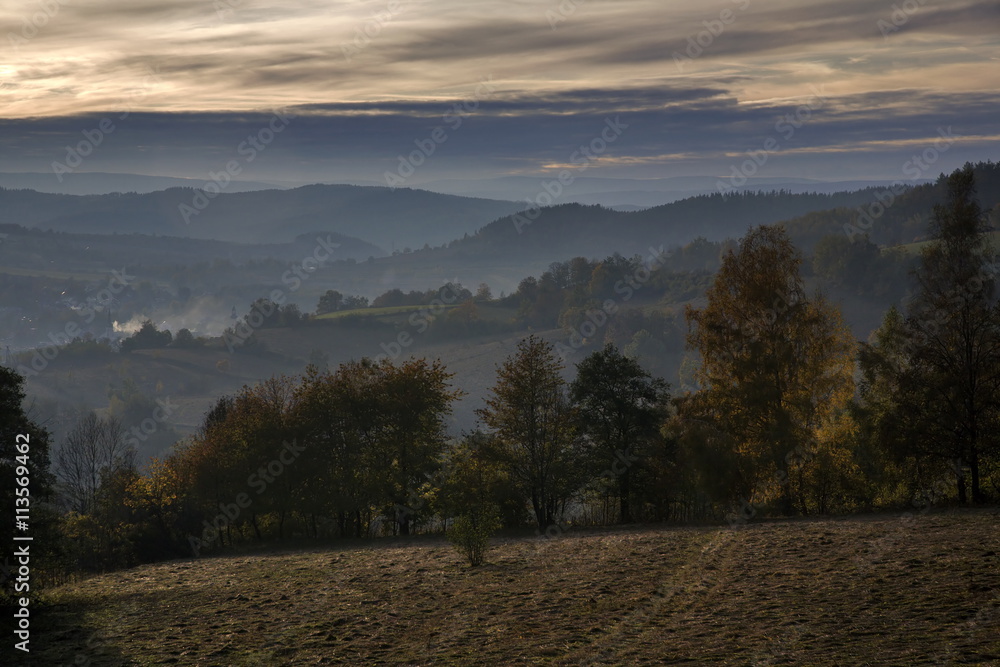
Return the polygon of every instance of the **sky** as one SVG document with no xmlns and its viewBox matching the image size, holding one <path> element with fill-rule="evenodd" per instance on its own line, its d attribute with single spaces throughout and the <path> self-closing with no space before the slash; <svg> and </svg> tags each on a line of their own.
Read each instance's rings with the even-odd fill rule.
<svg viewBox="0 0 1000 667">
<path fill-rule="evenodd" d="M 300 182 L 357 182 L 416 187 L 442 179 L 485 179 L 507 176 L 555 177 L 562 174 L 644 179 L 705 175 L 721 178 L 790 176 L 828 180 L 933 178 L 970 160 L 1000 159 L 1000 4 L 995 0 L 823 0 L 790 2 L 757 0 L 448 0 L 302 1 L 216 0 L 3 0 L 0 11 L 0 172 L 104 171 L 210 179 L 228 169 L 232 178 Z"/>
</svg>

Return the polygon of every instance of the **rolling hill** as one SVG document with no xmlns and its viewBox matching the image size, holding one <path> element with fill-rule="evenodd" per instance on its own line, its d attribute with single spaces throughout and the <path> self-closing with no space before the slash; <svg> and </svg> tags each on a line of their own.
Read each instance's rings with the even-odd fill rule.
<svg viewBox="0 0 1000 667">
<path fill-rule="evenodd" d="M 146 194 L 131 193 L 81 196 L 41 193 L 29 190 L 0 190 L 0 221 L 29 227 L 79 233 L 140 233 L 248 243 L 284 243 L 304 233 L 314 231 L 333 232 L 362 239 L 387 250 L 443 244 L 472 232 L 492 220 L 522 209 L 523 204 L 438 194 L 420 190 L 344 185 L 315 185 L 286 190 L 262 190 L 250 192 L 223 192 L 211 198 L 201 190 L 180 187 Z"/>
</svg>

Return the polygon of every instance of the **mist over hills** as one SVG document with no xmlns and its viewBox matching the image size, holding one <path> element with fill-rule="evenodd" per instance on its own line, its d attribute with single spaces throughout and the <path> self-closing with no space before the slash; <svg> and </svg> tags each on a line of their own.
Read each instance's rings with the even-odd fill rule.
<svg viewBox="0 0 1000 667">
<path fill-rule="evenodd" d="M 234 193 L 224 192 L 211 198 L 204 191 L 180 187 L 141 195 L 133 193 L 79 196 L 44 193 L 27 190 L 0 190 L 0 222 L 44 229 L 82 233 L 141 233 L 249 243 L 285 243 L 304 233 L 318 231 L 333 232 L 358 238 L 388 250 L 446 243 L 474 231 L 490 221 L 521 209 L 521 204 L 445 195 L 418 190 L 344 185 L 315 185 L 286 190 L 268 190 Z"/>
<path fill-rule="evenodd" d="M 714 241 L 741 237 L 751 226 L 778 222 L 818 210 L 858 207 L 874 197 L 869 190 L 833 194 L 743 193 L 726 197 L 719 195 L 704 195 L 640 211 L 616 211 L 596 205 L 570 204 L 526 211 L 494 221 L 470 238 L 453 243 L 453 252 L 497 256 L 510 253 L 534 256 L 545 254 L 561 257 L 582 256 L 595 257 L 617 252 L 627 255 L 646 252 L 651 247 L 682 245 L 699 236 Z M 830 234 L 840 231 L 831 226 Z"/>
<path fill-rule="evenodd" d="M 788 220 L 813 230 L 806 235 L 812 243 L 824 234 L 839 232 L 856 218 L 859 208 L 870 205 L 885 186 L 828 193 L 767 190 L 752 191 L 744 189 L 724 197 L 718 194 L 699 195 L 644 209 L 619 203 L 621 210 L 576 201 L 539 209 L 525 202 L 484 199 L 419 190 L 349 185 L 309 185 L 286 190 L 271 189 L 210 195 L 194 188 L 171 188 L 154 192 L 72 195 L 0 188 L 0 223 L 82 234 L 138 234 L 192 238 L 248 244 L 285 244 L 306 233 L 327 232 L 353 240 L 343 256 L 364 259 L 403 250 L 452 245 L 434 256 L 452 258 L 471 255 L 495 258 L 513 253 L 510 260 L 558 259 L 575 255 L 602 256 L 609 252 L 644 253 L 651 246 L 684 244 L 700 235 L 712 241 L 739 237 L 751 226 Z M 940 195 L 929 182 L 915 186 L 920 195 L 901 194 L 873 233 L 880 243 L 898 243 L 913 239 L 915 217 Z M 572 188 L 633 187 L 637 181 L 626 179 L 588 179 L 594 183 L 573 184 Z M 698 188 L 707 184 L 704 177 L 656 180 L 653 185 Z M 993 171 L 986 169 L 981 188 L 987 200 L 998 186 Z M 539 186 L 534 179 L 518 177 L 492 187 L 510 191 L 511 184 Z M 602 197 L 574 194 L 570 188 L 559 199 L 570 200 Z M 621 201 L 637 201 L 634 190 L 620 190 Z M 801 178 L 795 188 L 812 188 L 817 183 Z M 911 229 L 899 231 L 907 219 Z"/>
<path fill-rule="evenodd" d="M 660 178 L 612 178 L 580 176 L 564 188 L 556 203 L 599 204 L 606 207 L 655 207 L 689 197 L 718 192 L 720 178 L 712 175 Z M 74 171 L 57 176 L 50 172 L 0 172 L 0 188 L 25 189 L 54 194 L 93 195 L 121 193 L 145 194 L 176 188 L 203 188 L 210 180 L 206 176 L 184 177 L 110 172 L 88 172 Z M 551 176 L 540 174 L 535 176 L 508 176 L 496 178 L 456 178 L 414 182 L 413 188 L 437 193 L 476 198 L 523 202 L 534 202 Z M 750 177 L 736 191 L 780 190 L 798 194 L 843 192 L 875 187 L 890 187 L 893 181 L 866 179 L 832 181 L 790 176 Z M 233 179 L 224 187 L 227 193 L 296 188 L 311 185 L 351 185 L 367 187 L 385 187 L 384 180 L 351 179 L 347 181 L 311 180 L 284 180 L 270 178 L 262 180 Z M 913 186 L 933 181 L 925 179 L 909 182 Z M 727 188 L 733 185 L 724 177 Z"/>
<path fill-rule="evenodd" d="M 53 263 L 64 269 L 100 271 L 103 267 L 118 266 L 122 264 L 150 266 L 180 266 L 223 260 L 235 264 L 264 260 L 301 260 L 320 240 L 330 248 L 331 261 L 350 259 L 361 260 L 386 254 L 375 245 L 334 232 L 306 232 L 286 243 L 246 243 L 143 234 L 84 234 L 33 229 L 11 224 L 0 224 L 0 229 L 7 252 L 4 256 L 4 267 L 43 268 Z M 85 257 L 81 257 L 80 249 L 85 249 Z"/>
<path fill-rule="evenodd" d="M 796 193 L 785 191 L 744 191 L 724 196 L 719 194 L 701 195 L 639 211 L 616 211 L 596 205 L 569 204 L 525 211 L 493 221 L 468 239 L 456 241 L 448 252 L 496 257 L 511 253 L 521 256 L 541 255 L 602 257 L 614 251 L 627 255 L 647 252 L 650 247 L 683 245 L 700 236 L 710 241 L 741 238 L 751 226 L 783 222 L 793 238 L 805 252 L 824 235 L 868 236 L 879 245 L 897 245 L 923 239 L 934 204 L 943 200 L 946 194 L 943 181 L 915 185 L 898 185 L 893 188 L 874 187 L 833 193 Z M 1000 200 L 1000 164 L 988 162 L 975 165 L 979 200 L 985 212 L 994 210 Z"/>
<path fill-rule="evenodd" d="M 840 193 L 746 192 L 728 196 L 704 195 L 630 213 L 577 202 L 533 210 L 520 203 L 466 198 L 417 190 L 318 185 L 293 189 L 224 194 L 215 199 L 189 225 L 177 224 L 177 206 L 195 196 L 196 190 L 176 188 L 155 193 L 76 196 L 0 189 L 0 319 L 4 336 L 0 342 L 15 352 L 45 345 L 70 322 L 98 337 L 114 319 L 121 332 L 131 332 L 146 318 L 175 333 L 183 327 L 213 342 L 207 347 L 135 354 L 130 357 L 99 356 L 85 362 L 67 352 L 29 384 L 33 393 L 54 405 L 78 402 L 99 409 L 109 370 L 135 379 L 151 395 L 159 382 L 185 406 L 176 428 L 189 434 L 217 394 L 276 373 L 296 372 L 315 354 L 324 353 L 331 364 L 384 351 L 400 331 L 412 334 L 406 314 L 388 322 L 367 316 L 355 324 L 313 321 L 296 328 L 269 328 L 260 332 L 261 350 L 232 355 L 216 338 L 257 299 L 278 293 L 302 313 L 313 312 L 326 290 L 373 298 L 392 289 L 431 291 L 450 281 L 474 288 L 484 281 L 496 296 L 515 293 L 524 277 L 541 275 L 552 264 L 580 256 L 600 260 L 614 253 L 648 256 L 650 248 L 674 250 L 700 237 L 716 242 L 741 237 L 753 225 L 782 223 L 810 266 L 812 248 L 822 237 L 843 236 L 850 225 L 882 246 L 907 244 L 924 238 L 933 206 L 946 198 L 942 182 L 896 190 L 875 188 Z M 470 399 L 457 411 L 455 429 L 473 428 L 475 406 L 491 382 L 493 370 L 527 329 L 513 321 L 519 310 L 515 302 L 494 315 L 497 333 L 460 339 L 419 338 L 405 353 L 438 357 L 461 370 Z M 866 338 L 892 300 L 869 289 L 860 293 L 826 284 L 859 338 Z M 112 269 L 133 277 L 128 288 L 119 294 L 107 313 L 88 324 L 81 316 L 80 304 L 91 302 L 108 284 Z M 996 222 L 1000 193 L 1000 164 L 975 165 L 980 201 Z M 674 296 L 628 304 L 639 313 L 676 312 L 699 292 L 683 289 Z M 695 286 L 693 267 L 711 271 L 720 247 L 703 244 L 700 262 L 680 261 L 669 269 Z M 327 261 L 308 267 L 303 263 L 325 244 L 336 248 Z M 667 367 L 679 363 L 681 347 L 659 352 Z M 565 330 L 541 328 L 554 340 L 564 340 Z M 392 238 L 410 238 L 411 252 L 402 249 Z M 877 212 L 864 227 L 862 215 Z M 390 240 L 384 249 L 370 239 Z M 664 373 L 674 382 L 676 369 Z"/>
<path fill-rule="evenodd" d="M 16 173 L 0 172 L 0 188 L 13 189 L 30 189 L 39 192 L 59 194 L 87 195 L 134 192 L 139 193 L 149 193 L 176 187 L 187 187 L 200 188 L 205 184 L 206 178 L 182 178 L 166 176 L 152 176 L 140 174 L 97 172 L 72 172 L 60 174 L 58 179 L 52 172 L 22 172 Z M 297 184 L 268 181 L 233 180 L 226 187 L 227 192 L 238 192 L 268 189 L 283 189 Z"/>
<path fill-rule="evenodd" d="M 659 206 L 683 199 L 718 192 L 720 179 L 715 176 L 682 176 L 658 179 L 579 177 L 565 187 L 557 203 L 597 204 L 610 208 L 626 207 L 647 208 Z M 534 202 L 543 190 L 543 183 L 551 178 L 519 176 L 509 176 L 495 179 L 451 179 L 431 181 L 418 186 L 436 192 L 466 196 Z M 892 185 L 892 181 L 878 180 L 852 180 L 830 181 L 786 176 L 782 177 L 752 177 L 735 190 L 744 192 L 767 191 L 785 191 L 796 194 L 849 192 L 872 187 L 884 188 Z M 914 185 L 930 181 L 918 180 L 910 183 Z M 733 187 L 727 179 L 721 179 L 729 187 Z"/>
<path fill-rule="evenodd" d="M 5 265 L 26 270 L 94 271 L 106 266 L 143 266 L 160 280 L 167 280 L 182 267 L 222 260 L 233 265 L 220 275 L 218 289 L 235 280 L 246 290 L 267 288 L 267 282 L 278 283 L 283 271 L 276 265 L 254 270 L 247 263 L 263 259 L 295 262 L 307 256 L 320 238 L 337 245 L 335 260 L 356 260 L 358 265 L 321 267 L 299 297 L 308 309 L 326 287 L 372 297 L 391 287 L 422 290 L 455 278 L 470 286 L 483 282 L 504 291 L 553 262 L 577 256 L 601 258 L 614 253 L 646 255 L 650 248 L 681 246 L 700 236 L 711 241 L 739 238 L 753 225 L 782 222 L 805 253 L 824 235 L 868 236 L 882 246 L 909 243 L 923 238 L 934 202 L 944 199 L 943 185 L 930 183 L 894 191 L 876 188 L 837 193 L 745 192 L 727 196 L 703 195 L 644 210 L 624 211 L 574 203 L 532 210 L 519 203 L 466 198 L 418 190 L 316 185 L 294 189 L 222 194 L 185 225 L 176 208 L 198 194 L 192 189 L 172 189 L 155 193 L 75 196 L 0 189 L 0 219 L 10 237 L 0 249 Z M 987 162 L 976 167 L 980 199 L 986 211 L 1000 203 L 1000 166 Z"/>
</svg>

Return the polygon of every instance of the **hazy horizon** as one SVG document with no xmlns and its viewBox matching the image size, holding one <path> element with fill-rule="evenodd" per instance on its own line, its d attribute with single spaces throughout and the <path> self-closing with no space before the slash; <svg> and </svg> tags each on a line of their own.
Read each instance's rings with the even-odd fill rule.
<svg viewBox="0 0 1000 667">
<path fill-rule="evenodd" d="M 272 9 L 258 2 L 173 0 L 96 8 L 56 2 L 40 13 L 25 5 L 0 8 L 0 20 L 10 28 L 5 65 L 0 66 L 0 171 L 58 173 L 61 168 L 204 179 L 236 160 L 241 181 L 387 183 L 386 173 L 399 175 L 403 187 L 419 187 L 444 179 L 493 179 L 509 176 L 554 177 L 561 172 L 606 178 L 665 178 L 698 174 L 724 179 L 754 154 L 756 177 L 796 176 L 821 180 L 903 180 L 932 177 L 989 155 L 1000 145 L 996 116 L 1000 94 L 1000 39 L 995 30 L 1000 11 L 993 2 L 976 1 L 944 6 L 923 3 L 789 2 L 761 7 L 749 0 L 661 5 L 652 2 L 436 3 L 390 0 L 355 3 L 298 2 Z M 943 132 L 953 141 L 927 168 L 907 169 L 913 158 L 929 154 Z M 70 154 L 83 142 L 85 157 Z"/>
</svg>

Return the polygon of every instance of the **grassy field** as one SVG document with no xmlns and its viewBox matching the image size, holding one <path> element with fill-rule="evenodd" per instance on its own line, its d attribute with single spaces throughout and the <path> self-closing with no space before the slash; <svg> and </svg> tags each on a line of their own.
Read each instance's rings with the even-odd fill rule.
<svg viewBox="0 0 1000 667">
<path fill-rule="evenodd" d="M 26 268 L 7 266 L 0 270 L 0 274 L 5 274 L 19 276 L 43 277 L 61 280 L 79 280 L 84 281 L 107 280 L 111 277 L 109 272 L 101 273 L 87 270 L 73 271 L 65 271 L 42 269 Z"/>
<path fill-rule="evenodd" d="M 401 315 L 409 315 L 417 312 L 424 311 L 424 316 L 431 315 L 439 315 L 455 308 L 458 304 L 436 304 L 434 305 L 418 305 L 356 309 L 333 312 L 317 316 L 317 320 L 335 320 L 348 317 L 361 317 L 384 318 Z M 483 319 L 502 321 L 510 320 L 516 313 L 516 309 L 491 305 L 477 304 L 477 311 Z"/>
<path fill-rule="evenodd" d="M 348 317 L 382 317 L 401 314 L 415 312 L 423 310 L 431 311 L 432 306 L 424 305 L 412 305 L 408 306 L 401 306 L 374 308 L 366 308 L 346 310 L 328 313 L 317 316 L 316 319 L 323 320 L 333 320 Z M 455 307 L 452 305 L 438 305 L 433 308 L 434 312 L 440 312 Z"/>
<path fill-rule="evenodd" d="M 1000 664 L 1000 510 L 940 511 L 906 520 L 894 514 L 834 519 L 770 521 L 740 527 L 628 528 L 576 531 L 552 540 L 530 537 L 497 539 L 485 566 L 471 569 L 440 537 L 356 542 L 298 551 L 233 555 L 169 562 L 101 576 L 54 590 L 36 631 L 42 664 L 139 665 L 534 665 L 676 665 L 838 665 Z"/>
<path fill-rule="evenodd" d="M 893 247 L 885 250 L 902 250 L 910 255 L 919 255 L 925 247 L 933 242 L 928 240 Z M 986 235 L 992 245 L 994 252 L 1000 252 L 1000 230 L 986 233 Z"/>
</svg>

